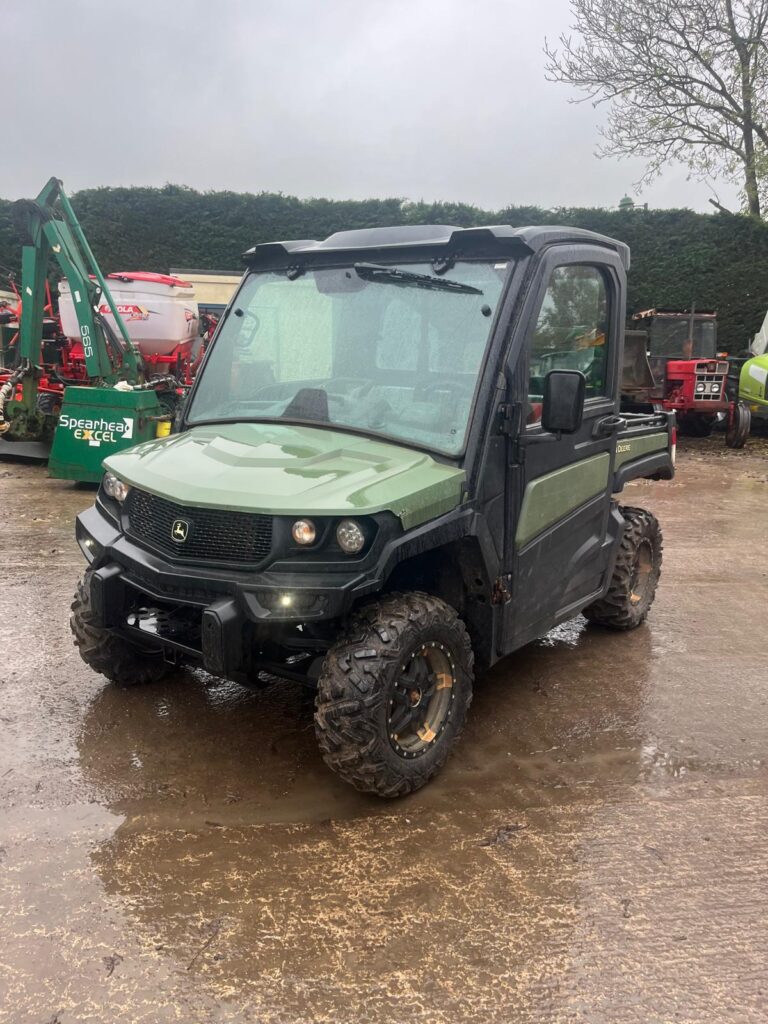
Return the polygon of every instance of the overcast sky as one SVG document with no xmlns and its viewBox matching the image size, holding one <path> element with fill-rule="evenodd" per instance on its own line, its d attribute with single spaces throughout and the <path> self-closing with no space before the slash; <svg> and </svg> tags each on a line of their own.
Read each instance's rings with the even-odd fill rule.
<svg viewBox="0 0 768 1024">
<path fill-rule="evenodd" d="M 271 190 L 307 197 L 357 198 L 395 196 L 416 200 L 461 200 L 489 208 L 512 204 L 615 206 L 639 175 L 639 164 L 594 158 L 600 110 L 569 103 L 569 89 L 544 79 L 542 44 L 569 26 L 569 0 L 157 0 L 4 0 L 2 15 L 4 44 L 0 72 L 5 94 L 0 197 L 33 196 L 53 173 L 62 178 L 69 192 L 89 186 L 186 184 L 200 189 Z M 685 168 L 673 167 L 641 196 L 653 207 L 686 206 L 707 211 L 711 187 L 686 179 Z M 727 206 L 737 206 L 734 188 L 720 185 L 716 193 Z"/>
</svg>

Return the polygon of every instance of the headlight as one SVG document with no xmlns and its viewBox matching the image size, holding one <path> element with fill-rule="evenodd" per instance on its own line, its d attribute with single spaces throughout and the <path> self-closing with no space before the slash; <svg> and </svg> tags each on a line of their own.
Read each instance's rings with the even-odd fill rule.
<svg viewBox="0 0 768 1024">
<path fill-rule="evenodd" d="M 107 472 L 103 480 L 103 487 L 106 494 L 121 503 L 123 503 L 129 494 L 130 486 L 121 480 L 111 472 Z"/>
<path fill-rule="evenodd" d="M 291 531 L 293 539 L 297 544 L 304 545 L 312 544 L 316 538 L 316 528 L 314 524 L 311 520 L 298 520 L 293 525 Z"/>
<path fill-rule="evenodd" d="M 336 530 L 336 537 L 340 547 L 345 553 L 350 555 L 359 553 L 362 549 L 365 543 L 365 536 L 359 524 L 353 520 L 345 519 L 340 522 Z"/>
</svg>

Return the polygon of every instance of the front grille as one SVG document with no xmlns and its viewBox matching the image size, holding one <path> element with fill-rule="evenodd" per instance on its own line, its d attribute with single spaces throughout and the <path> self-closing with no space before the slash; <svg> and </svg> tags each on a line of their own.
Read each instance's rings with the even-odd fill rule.
<svg viewBox="0 0 768 1024">
<path fill-rule="evenodd" d="M 264 561 L 272 548 L 272 518 L 265 515 L 180 505 L 142 490 L 131 489 L 125 503 L 128 535 L 140 542 L 180 560 L 239 563 L 251 565 Z"/>
<path fill-rule="evenodd" d="M 726 394 L 725 379 L 723 375 L 712 373 L 701 373 L 696 375 L 695 379 L 696 387 L 695 396 L 696 400 L 711 401 L 720 402 Z"/>
</svg>

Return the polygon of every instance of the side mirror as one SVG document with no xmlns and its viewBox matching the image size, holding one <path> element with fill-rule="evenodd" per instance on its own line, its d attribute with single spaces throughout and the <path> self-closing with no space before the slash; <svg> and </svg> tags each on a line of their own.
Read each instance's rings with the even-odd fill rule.
<svg viewBox="0 0 768 1024">
<path fill-rule="evenodd" d="M 541 422 L 544 430 L 554 434 L 572 434 L 580 428 L 583 417 L 586 387 L 586 377 L 581 371 L 557 369 L 548 372 L 545 377 L 543 391 L 543 402 Z"/>
</svg>

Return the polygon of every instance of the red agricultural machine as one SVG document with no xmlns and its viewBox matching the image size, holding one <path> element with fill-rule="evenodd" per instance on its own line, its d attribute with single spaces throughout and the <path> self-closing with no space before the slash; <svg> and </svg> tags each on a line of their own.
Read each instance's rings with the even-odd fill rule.
<svg viewBox="0 0 768 1024">
<path fill-rule="evenodd" d="M 678 310 L 654 308 L 637 313 L 631 319 L 637 329 L 626 332 L 621 406 L 628 411 L 644 411 L 650 408 L 676 412 L 681 433 L 701 437 L 709 435 L 719 420 L 726 426 L 726 444 L 733 448 L 742 448 L 750 431 L 750 413 L 748 408 L 729 392 L 727 357 L 717 353 L 717 315 L 714 311 Z"/>
<path fill-rule="evenodd" d="M 22 287 L 5 294 L 0 306 L 0 457 L 48 459 L 50 475 L 77 480 L 99 480 L 101 459 L 115 449 L 168 432 L 177 405 L 193 377 L 205 344 L 192 285 L 174 276 L 144 272 L 121 272 L 103 276 L 59 180 L 52 177 L 35 201 L 19 200 L 12 208 L 22 242 Z M 53 261 L 61 272 L 59 308 L 56 312 L 47 278 Z M 203 331 L 209 335 L 215 325 L 214 318 L 207 317 Z"/>
<path fill-rule="evenodd" d="M 140 351 L 147 377 L 172 375 L 185 384 L 191 384 L 191 369 L 200 345 L 199 328 L 199 315 L 192 285 L 174 276 L 150 272 L 121 272 L 106 274 L 109 290 L 132 341 Z M 75 372 L 67 375 L 73 383 L 81 383 L 88 378 L 80 335 L 80 327 L 69 285 L 66 279 L 59 283 L 59 308 L 62 332 L 66 340 L 65 355 Z M 102 300 L 97 308 L 105 323 L 114 330 L 114 315 L 108 303 Z"/>
<path fill-rule="evenodd" d="M 176 277 L 147 272 L 118 272 L 106 276 L 117 311 L 140 355 L 146 380 L 175 378 L 182 387 L 189 386 L 203 353 L 205 335 L 201 335 L 201 327 L 209 336 L 215 325 L 208 316 L 202 326 L 191 286 Z M 86 386 L 97 381 L 88 365 L 80 324 L 68 282 L 64 279 L 59 282 L 58 313 L 47 282 L 39 364 L 40 375 L 37 391 L 37 409 L 42 415 L 59 417 L 66 386 Z M 0 308 L 0 386 L 7 382 L 17 368 L 22 302 L 20 297 L 18 303 Z M 105 301 L 96 308 L 115 365 L 121 362 L 119 331 L 112 309 Z M 4 444 L 1 454 L 46 458 L 48 445 L 37 441 L 20 441 L 10 449 Z"/>
</svg>

